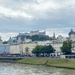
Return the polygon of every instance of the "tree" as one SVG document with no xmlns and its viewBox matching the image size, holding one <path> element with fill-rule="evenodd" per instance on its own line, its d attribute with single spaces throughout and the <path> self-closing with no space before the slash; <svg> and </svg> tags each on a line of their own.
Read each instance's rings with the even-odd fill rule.
<svg viewBox="0 0 75 75">
<path fill-rule="evenodd" d="M 42 45 L 41 52 L 43 54 L 43 58 L 46 51 L 46 46 L 47 45 L 43 46 Z"/>
<path fill-rule="evenodd" d="M 65 41 L 63 42 L 63 46 L 61 47 L 61 51 L 65 54 L 71 54 L 72 52 L 71 48 L 72 50 L 72 41 L 70 40 Z"/>
<path fill-rule="evenodd" d="M 6 41 L 4 41 L 3 44 L 8 44 L 8 42 Z"/>
<path fill-rule="evenodd" d="M 36 54 L 37 58 L 41 53 L 41 51 L 43 47 L 41 45 L 37 45 L 32 51 L 32 53 Z"/>
<path fill-rule="evenodd" d="M 52 46 L 53 45 L 48 45 L 47 47 L 46 45 L 45 54 L 46 52 L 49 57 L 51 52 L 52 53 L 56 51 L 55 50 Z"/>
<path fill-rule="evenodd" d="M 46 46 L 38 45 L 32 50 L 32 53 L 36 54 L 36 56 L 40 56 L 38 55 L 43 54 L 44 57 L 44 54 L 47 54 L 47 56 L 51 55 L 49 54 L 55 52 L 55 49 L 51 46 L 53 45 L 47 45 L 49 46 L 44 45 Z"/>
</svg>

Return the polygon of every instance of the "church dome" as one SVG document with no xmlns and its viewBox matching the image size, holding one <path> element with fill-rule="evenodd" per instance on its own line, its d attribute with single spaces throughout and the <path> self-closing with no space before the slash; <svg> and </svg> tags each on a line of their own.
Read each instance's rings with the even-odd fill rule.
<svg viewBox="0 0 75 75">
<path fill-rule="evenodd" d="M 8 41 L 9 43 L 13 43 L 13 40 L 10 36 L 10 39 Z"/>
<path fill-rule="evenodd" d="M 69 35 L 74 34 L 75 34 L 75 33 L 72 28 L 71 31 L 70 30 Z"/>
</svg>

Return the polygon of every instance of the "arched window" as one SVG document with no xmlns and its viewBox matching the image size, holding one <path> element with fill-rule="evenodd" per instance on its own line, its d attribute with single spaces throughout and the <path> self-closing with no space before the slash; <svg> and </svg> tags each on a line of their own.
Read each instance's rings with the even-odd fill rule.
<svg viewBox="0 0 75 75">
<path fill-rule="evenodd" d="M 28 54 L 29 52 L 29 48 L 27 46 L 25 49 L 25 53 Z"/>
</svg>

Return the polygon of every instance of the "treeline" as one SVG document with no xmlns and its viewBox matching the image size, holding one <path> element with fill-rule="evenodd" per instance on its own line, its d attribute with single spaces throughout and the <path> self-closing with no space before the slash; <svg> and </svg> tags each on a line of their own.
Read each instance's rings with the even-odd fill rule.
<svg viewBox="0 0 75 75">
<path fill-rule="evenodd" d="M 21 37 L 21 40 L 24 41 L 26 39 L 24 38 L 31 39 L 33 41 L 43 41 L 48 40 L 52 40 L 52 38 L 46 35 L 39 35 L 27 36 L 21 35 L 16 37 L 18 38 L 17 39 L 19 38 L 17 37 Z"/>
<path fill-rule="evenodd" d="M 50 37 L 45 35 L 45 36 L 34 35 L 29 38 L 33 40 L 31 41 L 41 41 L 50 40 L 51 38 Z"/>
<path fill-rule="evenodd" d="M 25 37 L 27 39 L 31 39 L 33 41 L 41 41 L 52 40 L 52 37 L 50 37 L 46 35 L 37 35 L 29 36 L 23 35 L 20 35 L 16 36 L 17 41 L 19 37 L 20 37 L 22 41 L 25 41 Z M 4 41 L 3 44 L 8 44 L 8 41 Z M 18 42 L 15 40 L 13 40 L 13 43 Z"/>
<path fill-rule="evenodd" d="M 32 54 L 33 52 L 38 58 L 41 54 L 44 58 L 45 54 L 46 56 L 50 56 L 50 53 L 54 53 L 55 51 L 55 49 L 51 46 L 53 45 L 47 45 L 49 46 L 43 45 L 45 46 L 39 45 L 38 45 L 32 50 Z"/>
</svg>

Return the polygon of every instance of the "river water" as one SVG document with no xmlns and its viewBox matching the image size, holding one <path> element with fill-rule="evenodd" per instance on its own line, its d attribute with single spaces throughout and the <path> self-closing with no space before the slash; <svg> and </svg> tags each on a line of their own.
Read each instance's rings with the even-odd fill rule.
<svg viewBox="0 0 75 75">
<path fill-rule="evenodd" d="M 8 63 L 0 63 L 0 75 L 75 75 L 75 70 L 66 69 L 58 68 L 49 67 L 43 66 L 29 65 L 22 64 Z"/>
</svg>

